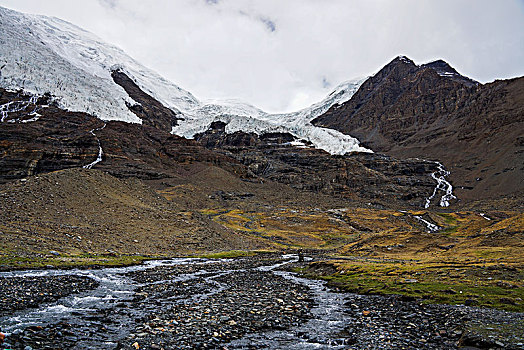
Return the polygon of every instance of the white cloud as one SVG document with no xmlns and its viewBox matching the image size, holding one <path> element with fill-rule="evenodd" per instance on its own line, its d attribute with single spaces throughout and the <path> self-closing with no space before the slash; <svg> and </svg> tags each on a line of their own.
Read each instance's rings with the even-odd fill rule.
<svg viewBox="0 0 524 350">
<path fill-rule="evenodd" d="M 383 0 L 205 0 L 94 0 L 86 1 L 54 0 L 0 0 L 0 5 L 28 12 L 57 16 L 76 24 L 123 48 L 130 55 L 201 98 L 238 98 L 269 111 L 287 111 L 308 105 L 322 98 L 333 85 L 345 80 L 373 73 L 398 54 L 405 54 L 419 63 L 442 57 L 460 72 L 482 82 L 524 75 L 524 29 L 524 4 L 517 0 L 490 1 L 486 0 L 393 1 Z"/>
</svg>

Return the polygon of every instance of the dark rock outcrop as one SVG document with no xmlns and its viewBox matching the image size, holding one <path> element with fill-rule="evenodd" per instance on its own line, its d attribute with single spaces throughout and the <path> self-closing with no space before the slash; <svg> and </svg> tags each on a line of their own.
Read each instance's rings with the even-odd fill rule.
<svg viewBox="0 0 524 350">
<path fill-rule="evenodd" d="M 89 131 L 98 127 L 102 127 L 104 123 L 99 119 L 84 113 L 67 112 L 53 105 L 48 105 L 48 98 L 32 99 L 32 96 L 19 92 L 10 92 L 0 88 L 0 105 L 4 105 L 10 102 L 19 104 L 18 111 L 6 113 L 3 121 L 0 125 L 0 182 L 21 178 L 33 175 L 67 168 L 80 167 L 89 163 L 96 159 L 98 152 L 98 147 L 96 139 Z M 40 116 L 37 120 L 28 121 L 35 117 L 31 114 L 36 110 Z"/>
<path fill-rule="evenodd" d="M 183 119 L 177 115 L 177 113 L 163 105 L 151 96 L 139 88 L 136 83 L 123 72 L 118 70 L 113 70 L 111 75 L 115 83 L 123 87 L 129 96 L 139 104 L 137 104 L 128 106 L 131 111 L 140 118 L 142 119 L 144 125 L 152 126 L 162 130 L 170 132 L 173 126 L 177 125 L 177 120 Z"/>
<path fill-rule="evenodd" d="M 48 100 L 44 98 L 35 99 L 20 92 L 9 92 L 0 88 L 0 105 L 12 102 L 23 102 L 26 107 L 16 112 L 7 113 L 5 119 L 0 125 L 0 183 L 29 176 L 59 170 L 84 166 L 97 159 L 99 148 L 98 140 L 104 152 L 101 162 L 96 164 L 95 168 L 101 169 L 119 177 L 135 177 L 143 179 L 157 179 L 185 174 L 198 167 L 219 166 L 241 177 L 247 177 L 248 170 L 237 161 L 206 149 L 194 141 L 185 139 L 153 126 L 111 121 L 106 123 L 97 118 L 85 113 L 69 112 L 48 104 Z M 40 116 L 37 120 L 26 122 L 36 107 Z"/>
<path fill-rule="evenodd" d="M 433 190 L 436 184 L 429 174 L 437 169 L 434 163 L 416 159 L 399 160 L 389 156 L 369 153 L 357 153 L 341 156 L 333 156 L 324 151 L 306 147 L 299 148 L 291 145 L 291 141 L 296 141 L 292 135 L 276 133 L 258 135 L 253 133 L 236 132 L 231 134 L 225 132 L 225 124 L 221 122 L 212 123 L 207 132 L 195 136 L 196 140 L 208 148 L 238 160 L 254 174 L 259 177 L 288 185 L 296 189 L 354 200 L 372 201 L 378 203 L 401 203 L 406 205 L 422 206 Z"/>
</svg>

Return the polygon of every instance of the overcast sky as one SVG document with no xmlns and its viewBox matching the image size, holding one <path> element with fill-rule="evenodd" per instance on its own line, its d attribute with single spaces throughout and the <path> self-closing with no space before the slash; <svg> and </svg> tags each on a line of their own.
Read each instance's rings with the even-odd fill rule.
<svg viewBox="0 0 524 350">
<path fill-rule="evenodd" d="M 482 82 L 524 75 L 524 0 L 266 0 L 0 0 L 0 5 L 25 12 L 56 16 L 93 32 L 106 41 L 118 46 L 140 62 L 202 99 L 213 98 L 237 98 L 271 112 L 297 110 L 321 99 L 342 81 L 373 74 L 400 53 L 421 64 L 437 58 L 445 59 L 461 73 Z"/>
</svg>

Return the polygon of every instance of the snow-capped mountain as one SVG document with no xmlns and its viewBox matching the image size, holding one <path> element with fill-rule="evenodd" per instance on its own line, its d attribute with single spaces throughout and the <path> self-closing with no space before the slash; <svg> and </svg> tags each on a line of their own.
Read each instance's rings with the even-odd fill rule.
<svg viewBox="0 0 524 350">
<path fill-rule="evenodd" d="M 196 133 L 205 131 L 214 120 L 228 123 L 226 132 L 244 131 L 260 133 L 269 132 L 287 132 L 333 154 L 342 154 L 353 151 L 370 152 L 359 145 L 358 140 L 340 132 L 311 125 L 310 121 L 326 111 L 333 105 L 342 103 L 350 99 L 365 79 L 359 79 L 343 83 L 324 100 L 298 112 L 282 114 L 269 114 L 253 106 L 236 101 L 200 101 L 189 92 L 168 81 L 153 71 L 143 66 L 120 49 L 104 42 L 92 34 L 70 23 L 52 17 L 24 14 L 0 7 L 0 87 L 11 89 L 21 89 L 38 95 L 49 93 L 56 97 L 58 103 L 63 109 L 86 112 L 104 120 L 120 120 L 128 122 L 141 123 L 140 119 L 128 109 L 128 104 L 136 104 L 120 85 L 116 85 L 111 76 L 111 72 L 117 69 L 127 75 L 145 92 L 167 107 L 180 114 L 183 119 L 171 132 L 191 139 Z"/>
</svg>

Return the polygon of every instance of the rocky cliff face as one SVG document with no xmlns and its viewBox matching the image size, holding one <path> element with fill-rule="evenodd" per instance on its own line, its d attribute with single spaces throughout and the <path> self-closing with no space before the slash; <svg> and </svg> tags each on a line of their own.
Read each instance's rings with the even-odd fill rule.
<svg viewBox="0 0 524 350">
<path fill-rule="evenodd" d="M 2 111 L 2 121 L 0 125 L 0 182 L 26 177 L 36 174 L 58 170 L 66 168 L 79 167 L 89 163 L 97 157 L 98 149 L 97 141 L 89 131 L 103 125 L 102 121 L 87 114 L 67 112 L 53 105 L 49 105 L 49 98 L 36 98 L 21 92 L 14 92 L 0 89 L 0 107 Z"/>
<path fill-rule="evenodd" d="M 312 121 L 315 125 L 336 129 L 361 140 L 364 145 L 376 151 L 399 157 L 418 157 L 439 160 L 451 171 L 451 178 L 458 189 L 458 197 L 464 199 L 487 198 L 498 195 L 507 195 L 523 189 L 524 165 L 522 134 L 524 127 L 524 77 L 482 85 L 460 75 L 443 60 L 419 66 L 404 57 L 399 57 L 387 65 L 374 76 L 368 79 L 348 102 L 332 107 L 328 112 Z"/>
<path fill-rule="evenodd" d="M 435 182 L 430 175 L 438 167 L 434 163 L 416 159 L 396 159 L 390 156 L 368 153 L 357 153 L 341 156 L 333 156 L 323 151 L 309 147 L 289 134 L 283 133 L 271 133 L 259 135 L 252 133 L 237 132 L 232 134 L 225 133 L 225 123 L 212 123 L 209 131 L 195 136 L 197 141 L 208 148 L 237 160 L 247 167 L 253 174 L 261 178 L 285 184 L 297 189 L 359 201 L 419 206 L 423 206 L 426 198 L 430 196 L 435 186 Z"/>
<path fill-rule="evenodd" d="M 306 191 L 356 201 L 422 206 L 431 194 L 436 184 L 430 173 L 436 170 L 436 164 L 420 160 L 402 160 L 375 154 L 359 153 L 343 156 L 334 156 L 324 151 L 313 148 L 310 144 L 287 133 L 271 133 L 261 134 L 238 132 L 230 134 L 225 133 L 226 124 L 222 122 L 213 123 L 207 132 L 196 136 L 196 140 L 189 140 L 171 134 L 165 130 L 174 116 L 158 102 L 147 103 L 147 96 L 138 90 L 133 93 L 134 98 L 142 98 L 144 124 L 135 124 L 116 121 L 104 122 L 85 113 L 72 113 L 48 104 L 47 99 L 38 99 L 21 93 L 1 90 L 2 106 L 9 104 L 18 106 L 10 108 L 1 124 L 0 133 L 2 141 L 0 148 L 1 180 L 6 181 L 63 169 L 84 167 L 89 165 L 118 177 L 131 177 L 149 180 L 187 179 L 200 172 L 221 168 L 230 176 L 254 182 L 280 183 L 301 191 Z M 130 83 L 123 78 L 124 84 Z M 130 84 L 127 88 L 134 89 Z"/>
<path fill-rule="evenodd" d="M 137 102 L 135 105 L 128 105 L 128 108 L 138 117 L 142 120 L 143 124 L 152 126 L 162 130 L 170 132 L 173 126 L 177 125 L 177 120 L 183 119 L 172 110 L 163 105 L 151 96 L 142 91 L 135 82 L 124 73 L 118 70 L 113 70 L 111 75 L 115 83 L 121 86 L 133 100 Z"/>
<path fill-rule="evenodd" d="M 156 179 L 176 176 L 192 167 L 221 164 L 224 169 L 240 176 L 246 175 L 247 171 L 233 159 L 227 159 L 222 155 L 209 151 L 192 140 L 188 140 L 171 134 L 159 123 L 151 122 L 155 126 L 116 122 L 104 122 L 86 113 L 69 112 L 49 104 L 46 98 L 37 98 L 18 92 L 10 92 L 0 88 L 0 106 L 5 109 L 0 126 L 0 181 L 2 182 L 57 170 L 83 167 L 94 162 L 99 154 L 100 147 L 103 151 L 102 160 L 93 166 L 119 177 L 135 177 L 143 179 Z"/>
</svg>

